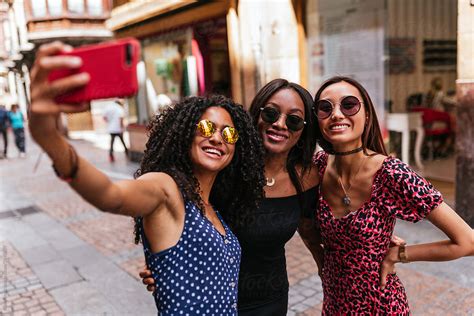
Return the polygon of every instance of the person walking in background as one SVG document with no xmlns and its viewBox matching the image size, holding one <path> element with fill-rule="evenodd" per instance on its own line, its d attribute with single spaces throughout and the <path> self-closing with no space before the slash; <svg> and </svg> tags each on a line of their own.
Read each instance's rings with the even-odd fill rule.
<svg viewBox="0 0 474 316">
<path fill-rule="evenodd" d="M 26 157 L 25 148 L 25 141 L 24 122 L 24 118 L 23 113 L 19 110 L 19 106 L 16 104 L 11 105 L 11 110 L 8 114 L 10 123 L 14 134 L 15 139 L 15 143 L 19 151 L 19 157 L 24 158 Z"/>
<path fill-rule="evenodd" d="M 128 156 L 128 149 L 125 143 L 123 138 L 124 124 L 124 117 L 123 100 L 117 99 L 112 102 L 108 105 L 106 109 L 103 117 L 107 124 L 107 130 L 111 137 L 109 155 L 110 162 L 114 162 L 115 160 L 113 149 L 115 138 L 118 137 L 123 145 L 127 158 Z"/>
<path fill-rule="evenodd" d="M 4 105 L 0 105 L 0 133 L 2 134 L 4 147 L 3 151 L 0 154 L 0 159 L 7 158 L 8 140 L 7 130 L 9 121 L 8 115 L 8 111 L 6 109 Z"/>
</svg>

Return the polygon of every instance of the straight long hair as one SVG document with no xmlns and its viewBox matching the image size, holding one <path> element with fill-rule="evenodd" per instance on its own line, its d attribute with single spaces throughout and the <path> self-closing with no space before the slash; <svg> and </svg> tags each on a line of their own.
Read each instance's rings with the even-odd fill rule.
<svg viewBox="0 0 474 316">
<path fill-rule="evenodd" d="M 385 148 L 381 131 L 373 103 L 367 91 L 359 82 L 352 78 L 343 76 L 334 76 L 324 82 L 317 92 L 314 99 L 315 105 L 320 99 L 321 93 L 329 86 L 341 82 L 345 82 L 357 88 L 362 97 L 363 104 L 366 112 L 367 121 L 361 137 L 363 150 L 366 155 L 368 154 L 367 149 L 371 150 L 379 154 L 387 155 L 387 152 Z M 333 145 L 324 138 L 320 129 L 317 129 L 316 133 L 320 146 L 327 152 L 333 152 Z"/>
<path fill-rule="evenodd" d="M 286 89 L 290 89 L 296 92 L 303 102 L 305 111 L 304 118 L 306 122 L 305 126 L 296 145 L 289 152 L 286 165 L 291 181 L 295 188 L 300 199 L 302 198 L 303 186 L 301 180 L 304 174 L 308 172 L 312 165 L 312 158 L 316 145 L 316 139 L 314 135 L 319 128 L 316 126 L 317 122 L 311 113 L 313 102 L 311 94 L 304 88 L 300 85 L 281 78 L 278 78 L 271 81 L 261 88 L 257 93 L 250 106 L 249 112 L 256 127 L 261 110 L 272 96 L 279 91 Z M 300 175 L 296 170 L 297 165 L 302 167 Z"/>
</svg>

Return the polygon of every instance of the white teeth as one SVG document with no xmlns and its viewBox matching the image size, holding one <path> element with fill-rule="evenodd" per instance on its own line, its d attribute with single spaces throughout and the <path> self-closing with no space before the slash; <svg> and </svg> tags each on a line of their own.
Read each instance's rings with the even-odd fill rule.
<svg viewBox="0 0 474 316">
<path fill-rule="evenodd" d="M 273 133 L 267 133 L 267 134 L 271 139 L 280 141 L 286 139 L 286 137 L 282 135 L 278 135 Z"/>
<path fill-rule="evenodd" d="M 348 125 L 333 125 L 335 126 L 331 126 L 330 129 L 331 130 L 340 130 L 348 128 Z"/>
<path fill-rule="evenodd" d="M 211 148 L 205 148 L 204 151 L 208 153 L 215 154 L 219 156 L 222 156 L 222 154 L 219 150 Z"/>
</svg>

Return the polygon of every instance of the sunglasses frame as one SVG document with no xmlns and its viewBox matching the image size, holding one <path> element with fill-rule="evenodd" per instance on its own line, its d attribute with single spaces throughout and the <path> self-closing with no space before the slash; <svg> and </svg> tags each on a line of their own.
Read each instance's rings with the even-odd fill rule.
<svg viewBox="0 0 474 316">
<path fill-rule="evenodd" d="M 286 116 L 285 123 L 288 129 L 294 132 L 300 131 L 300 130 L 304 129 L 304 128 L 307 123 L 304 119 L 296 115 L 292 114 L 283 114 L 273 107 L 269 106 L 265 107 L 261 107 L 260 110 L 260 116 L 264 122 L 269 123 L 267 124 L 272 124 L 278 121 L 282 115 L 285 115 Z M 269 109 L 278 113 L 278 116 L 275 121 L 272 122 L 270 121 L 265 120 L 263 116 L 262 117 L 262 112 L 266 110 L 264 109 Z M 300 119 L 303 123 L 302 127 L 298 129 L 291 128 L 288 124 L 288 118 L 290 117 L 294 117 Z"/>
<path fill-rule="evenodd" d="M 338 104 L 340 106 L 340 110 L 343 115 L 347 117 L 350 117 L 355 115 L 360 112 L 361 109 L 364 102 L 359 100 L 357 97 L 349 95 L 342 98 L 340 102 L 335 104 L 330 101 L 325 99 L 317 101 L 312 108 L 312 111 L 315 116 L 319 119 L 325 119 L 329 117 L 333 114 L 335 107 Z M 351 114 L 346 114 L 344 108 L 341 106 L 343 102 L 346 98 L 353 98 L 357 99 L 359 108 L 358 109 L 355 113 Z M 321 117 L 316 114 L 319 112 L 318 107 L 319 109 L 318 102 L 323 101 L 330 103 L 329 104 L 331 105 L 332 109 L 327 116 Z"/>
<path fill-rule="evenodd" d="M 209 120 L 205 119 L 199 121 L 196 125 L 197 130 L 198 130 L 200 135 L 205 138 L 211 138 L 217 130 L 218 132 L 219 130 L 222 140 L 226 143 L 232 145 L 236 144 L 239 138 L 239 134 L 236 128 L 235 127 L 227 126 L 221 130 L 217 128 L 215 123 Z M 208 135 L 207 137 L 201 129 L 200 126 L 202 122 L 206 122 L 211 128 L 209 137 Z M 234 142 L 230 142 L 228 141 L 226 135 L 225 137 L 226 130 L 234 130 L 234 135 L 235 140 Z"/>
</svg>

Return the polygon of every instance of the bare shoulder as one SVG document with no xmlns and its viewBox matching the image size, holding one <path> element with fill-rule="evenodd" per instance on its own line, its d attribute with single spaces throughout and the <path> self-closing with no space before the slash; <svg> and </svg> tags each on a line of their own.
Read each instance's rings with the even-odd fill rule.
<svg viewBox="0 0 474 316">
<path fill-rule="evenodd" d="M 379 170 L 382 166 L 384 162 L 388 156 L 369 151 L 369 154 L 367 164 L 367 168 L 371 169 L 372 170 Z"/>
<path fill-rule="evenodd" d="M 149 186 L 152 191 L 156 194 L 159 194 L 165 197 L 165 200 L 176 201 L 181 199 L 181 193 L 177 184 L 171 176 L 166 173 L 162 172 L 150 172 L 142 175 L 136 180 L 143 183 L 142 184 Z"/>
</svg>

